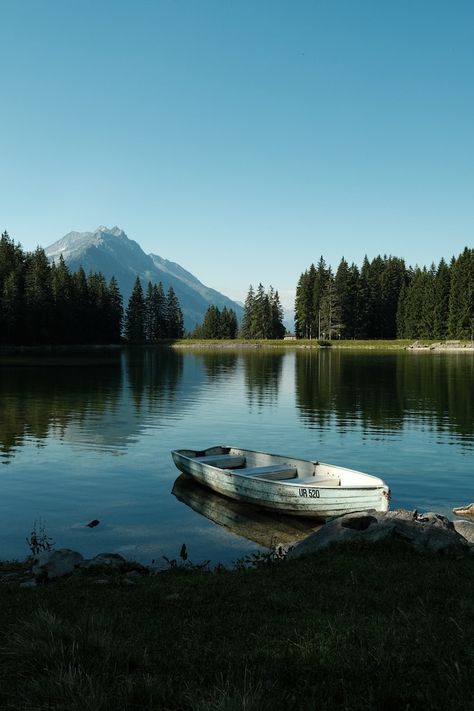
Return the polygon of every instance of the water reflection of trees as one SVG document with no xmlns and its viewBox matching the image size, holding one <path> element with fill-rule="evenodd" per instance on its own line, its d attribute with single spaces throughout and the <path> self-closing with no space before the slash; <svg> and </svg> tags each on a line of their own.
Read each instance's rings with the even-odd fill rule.
<svg viewBox="0 0 474 711">
<path fill-rule="evenodd" d="M 164 421 L 179 408 L 176 402 L 183 374 L 183 356 L 169 349 L 149 349 L 69 352 L 65 354 L 31 357 L 0 358 L 0 454 L 2 461 L 7 462 L 25 441 L 33 439 L 39 444 L 52 434 L 58 439 L 82 440 L 102 446 L 107 444 L 114 447 L 124 445 L 130 436 L 140 430 L 144 415 L 155 415 Z M 202 377 L 201 373 L 190 374 L 191 380 Z"/>
<path fill-rule="evenodd" d="M 136 412 L 142 412 L 144 407 L 149 411 L 154 411 L 158 405 L 167 405 L 171 407 L 176 398 L 178 389 L 183 375 L 183 355 L 171 349 L 165 348 L 147 348 L 143 349 L 126 349 L 124 356 L 127 380 L 133 399 Z"/>
<path fill-rule="evenodd" d="M 120 356 L 120 351 L 109 351 L 105 353 L 96 352 L 93 356 L 71 353 L 67 356 L 46 355 L 32 359 L 20 356 L 0 360 L 0 450 L 6 461 L 13 451 L 24 443 L 25 439 L 30 438 L 42 441 L 54 430 L 60 438 L 72 421 L 81 422 L 91 410 L 99 416 L 113 410 L 117 403 L 122 376 Z"/>
<path fill-rule="evenodd" d="M 195 352 L 191 354 L 194 359 L 203 365 L 205 373 L 208 379 L 213 380 L 218 380 L 227 379 L 235 373 L 238 363 L 238 355 L 235 350 L 229 351 L 223 349 L 213 350 L 208 350 Z"/>
<path fill-rule="evenodd" d="M 274 349 L 260 350 L 253 350 L 242 353 L 242 360 L 244 367 L 244 377 L 247 397 L 250 406 L 256 405 L 259 409 L 266 405 L 272 405 L 277 404 L 282 372 L 283 360 L 285 353 Z"/>
<path fill-rule="evenodd" d="M 388 432 L 401 429 L 408 420 L 415 419 L 440 431 L 448 431 L 462 438 L 471 437 L 474 431 L 474 359 L 467 354 L 455 356 L 443 354 L 439 356 L 430 353 L 417 355 L 405 353 L 371 354 L 345 353 L 338 351 L 314 352 L 305 351 L 296 353 L 295 380 L 296 404 L 303 422 L 309 427 L 325 427 L 333 417 L 341 430 L 356 421 L 361 423 L 364 429 L 380 429 Z"/>
</svg>

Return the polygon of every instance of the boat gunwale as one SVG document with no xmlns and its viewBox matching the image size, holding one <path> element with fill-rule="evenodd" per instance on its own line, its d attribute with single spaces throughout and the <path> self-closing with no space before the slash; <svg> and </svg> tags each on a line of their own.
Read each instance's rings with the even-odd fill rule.
<svg viewBox="0 0 474 711">
<path fill-rule="evenodd" d="M 204 468 L 210 468 L 220 473 L 238 477 L 245 480 L 254 480 L 260 482 L 266 482 L 274 486 L 279 484 L 286 487 L 309 487 L 325 489 L 334 489 L 339 491 L 347 489 L 356 490 L 368 490 L 389 489 L 390 488 L 380 477 L 357 470 L 352 469 L 338 465 L 333 465 L 317 460 L 304 459 L 254 450 L 250 450 L 226 445 L 217 445 L 214 447 L 210 447 L 205 450 L 172 450 L 172 455 L 175 454 Z M 282 479 L 278 480 L 267 479 L 263 476 L 245 474 L 245 467 L 233 469 L 228 469 L 216 466 L 209 463 L 196 461 L 196 456 L 194 457 L 180 453 L 186 451 L 200 452 L 214 449 L 218 447 L 225 449 L 233 449 L 244 453 L 259 454 L 280 459 L 287 459 L 306 464 L 312 464 L 316 466 L 325 466 L 340 470 L 351 474 L 355 474 L 375 480 L 382 483 L 367 484 L 343 485 L 339 484 L 335 485 L 314 482 L 314 483 L 305 480 L 295 481 Z"/>
</svg>

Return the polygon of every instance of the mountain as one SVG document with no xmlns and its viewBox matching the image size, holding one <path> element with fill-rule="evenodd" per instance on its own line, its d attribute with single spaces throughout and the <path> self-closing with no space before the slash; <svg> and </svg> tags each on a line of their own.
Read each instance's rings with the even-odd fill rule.
<svg viewBox="0 0 474 711">
<path fill-rule="evenodd" d="M 145 290 L 149 281 L 153 283 L 162 282 L 165 293 L 171 285 L 179 300 L 183 312 L 185 328 L 190 331 L 198 324 L 202 323 L 207 308 L 212 304 L 222 310 L 225 307 L 233 309 L 240 321 L 243 314 L 243 307 L 219 292 L 202 284 L 195 276 L 179 265 L 154 254 L 147 255 L 137 242 L 128 238 L 125 232 L 117 227 L 109 228 L 100 225 L 94 232 L 71 232 L 44 250 L 51 261 L 57 260 L 61 254 L 69 268 L 75 272 L 81 265 L 87 274 L 90 271 L 101 272 L 108 281 L 113 275 L 117 280 L 126 306 L 135 281 L 138 275 Z"/>
</svg>

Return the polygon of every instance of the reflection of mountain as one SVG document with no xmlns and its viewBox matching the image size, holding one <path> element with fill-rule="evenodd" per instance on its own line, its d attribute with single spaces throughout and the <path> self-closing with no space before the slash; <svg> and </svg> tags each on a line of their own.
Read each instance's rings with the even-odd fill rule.
<svg viewBox="0 0 474 711">
<path fill-rule="evenodd" d="M 240 503 L 221 496 L 200 485 L 187 475 L 181 474 L 175 481 L 172 492 L 177 498 L 195 511 L 235 534 L 243 537 L 267 548 L 280 544 L 286 544 L 305 538 L 312 532 L 321 528 L 321 524 L 315 524 L 314 521 L 266 513 L 254 506 Z"/>
<path fill-rule="evenodd" d="M 327 426 L 332 417 L 340 429 L 359 421 L 365 429 L 378 428 L 390 431 L 402 429 L 410 418 L 415 418 L 441 431 L 448 430 L 455 433 L 460 439 L 471 438 L 474 431 L 474 360 L 468 355 L 454 356 L 426 354 L 422 358 L 405 353 L 368 354 L 358 353 L 346 354 L 340 351 L 309 352 L 296 352 L 295 365 L 295 384 L 296 404 L 304 424 L 311 428 Z"/>
</svg>

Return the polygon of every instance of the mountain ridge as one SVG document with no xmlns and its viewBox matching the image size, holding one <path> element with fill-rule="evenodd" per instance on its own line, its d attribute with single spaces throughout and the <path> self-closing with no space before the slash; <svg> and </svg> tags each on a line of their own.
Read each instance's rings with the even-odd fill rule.
<svg viewBox="0 0 474 711">
<path fill-rule="evenodd" d="M 72 231 L 46 248 L 45 252 L 50 261 L 56 261 L 62 255 L 68 267 L 75 271 L 81 266 L 86 271 L 101 272 L 108 281 L 115 275 L 126 306 L 137 275 L 145 290 L 148 282 L 157 283 L 161 281 L 166 292 L 172 286 L 179 300 L 183 312 L 185 328 L 189 331 L 201 323 L 208 307 L 212 304 L 221 309 L 225 307 L 233 309 L 239 321 L 243 313 L 242 306 L 216 290 L 203 284 L 198 278 L 180 265 L 153 253 L 147 255 L 136 241 L 130 239 L 124 231 L 117 226 L 110 228 L 102 225 L 92 232 L 84 232 Z"/>
</svg>

